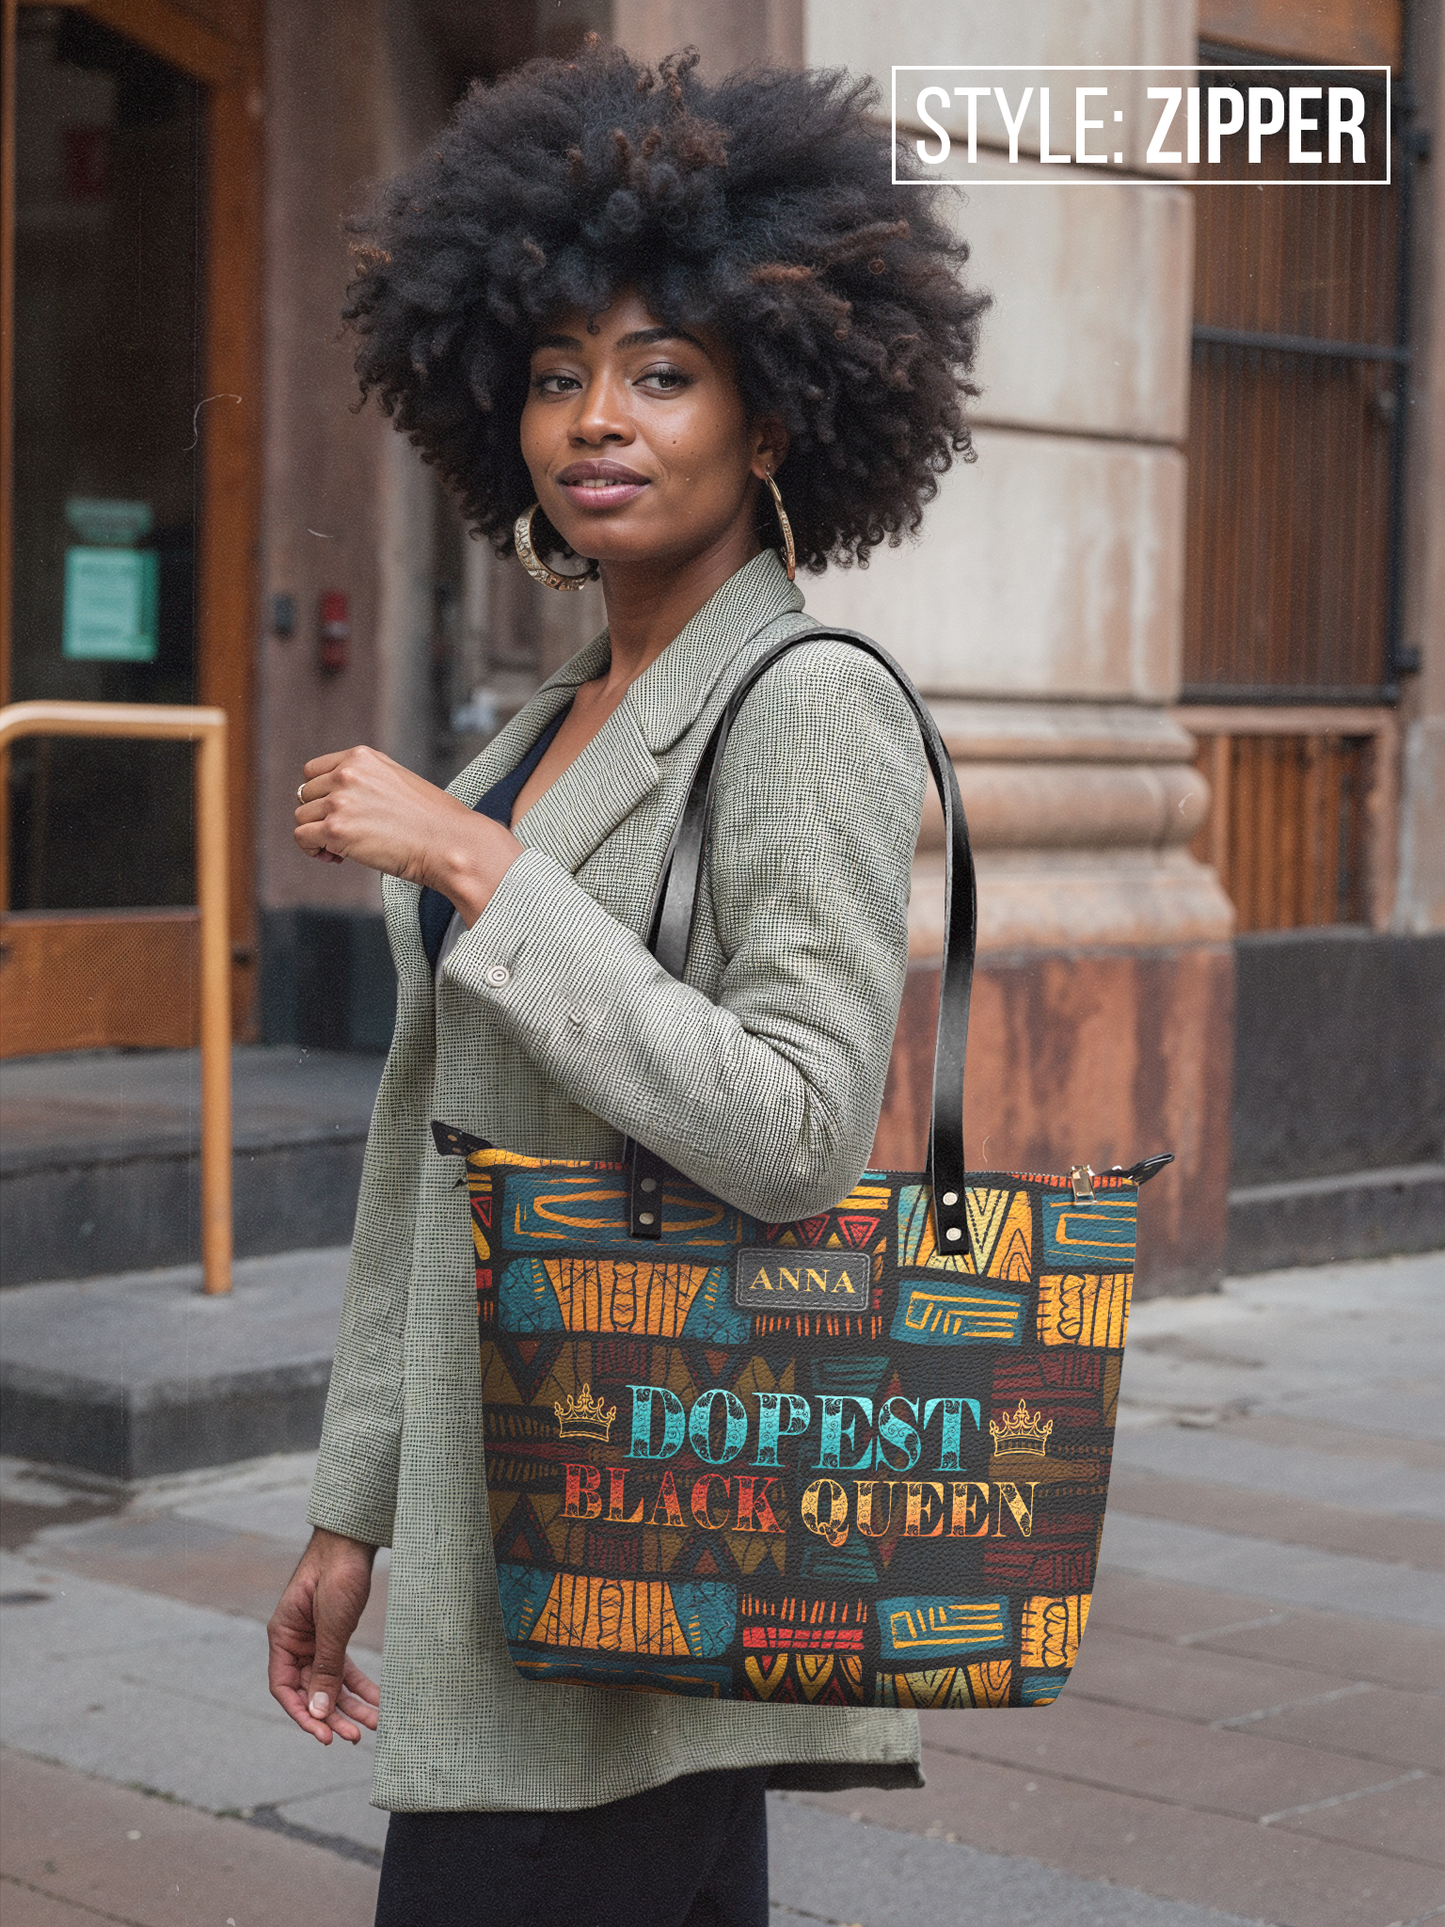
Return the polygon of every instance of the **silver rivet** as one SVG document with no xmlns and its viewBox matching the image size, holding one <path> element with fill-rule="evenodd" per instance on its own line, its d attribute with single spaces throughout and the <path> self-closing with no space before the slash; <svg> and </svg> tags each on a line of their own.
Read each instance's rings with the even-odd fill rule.
<svg viewBox="0 0 1445 1927">
<path fill-rule="evenodd" d="M 652 1178 L 645 1178 L 641 1180 L 640 1187 L 642 1191 L 649 1194 L 655 1191 L 657 1187 L 657 1181 Z"/>
<path fill-rule="evenodd" d="M 488 985 L 495 987 L 505 986 L 510 980 L 511 973 L 505 966 L 495 965 L 488 968 L 485 974 L 485 980 Z"/>
<path fill-rule="evenodd" d="M 650 1225 L 654 1223 L 654 1214 L 647 1212 L 643 1212 L 639 1214 L 639 1223 L 646 1225 Z"/>
<path fill-rule="evenodd" d="M 958 1194 L 954 1191 L 948 1191 L 943 1194 L 943 1203 L 947 1206 L 953 1206 L 957 1204 L 958 1200 Z"/>
<path fill-rule="evenodd" d="M 949 1227 L 946 1232 L 946 1238 L 951 1241 L 957 1241 L 961 1236 L 961 1229 L 956 1227 Z"/>
</svg>

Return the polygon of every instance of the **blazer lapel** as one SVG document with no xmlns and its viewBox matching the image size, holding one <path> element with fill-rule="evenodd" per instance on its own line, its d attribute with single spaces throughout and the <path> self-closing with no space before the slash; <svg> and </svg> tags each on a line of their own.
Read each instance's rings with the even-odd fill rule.
<svg viewBox="0 0 1445 1927">
<path fill-rule="evenodd" d="M 512 826 L 514 836 L 526 846 L 542 849 L 573 873 L 660 782 L 660 769 L 642 734 L 629 693 L 582 753 Z"/>
<path fill-rule="evenodd" d="M 728 666 L 770 624 L 803 608 L 803 599 L 772 550 L 765 550 L 725 583 L 636 682 L 586 750 L 513 826 L 513 834 L 526 846 L 542 849 L 572 874 L 661 781 L 658 757 L 672 748 L 699 717 Z M 448 788 L 469 807 L 514 767 L 579 686 L 603 673 L 610 659 L 610 638 L 605 630 L 549 679 Z M 430 982 L 417 914 L 418 886 L 383 878 L 383 897 L 402 986 L 420 989 Z"/>
<path fill-rule="evenodd" d="M 782 615 L 802 608 L 802 601 L 772 550 L 763 552 L 724 584 L 635 683 L 589 746 L 512 827 L 519 841 L 547 852 L 573 874 L 661 781 L 658 755 L 670 750 L 696 721 L 728 666 L 761 630 Z M 608 639 L 605 633 L 554 677 L 526 712 L 530 722 L 496 763 L 490 782 L 511 768 L 573 689 L 606 668 Z M 543 694 L 552 699 L 545 713 L 539 705 Z"/>
<path fill-rule="evenodd" d="M 449 791 L 470 808 L 498 781 L 514 769 L 563 705 L 571 700 L 578 686 L 602 673 L 610 658 L 610 643 L 605 630 L 543 684 L 476 757 L 448 785 Z"/>
<path fill-rule="evenodd" d="M 762 630 L 782 617 L 803 610 L 803 595 L 789 579 L 775 551 L 766 549 L 729 579 L 691 620 L 628 692 L 644 742 L 655 755 L 669 751 L 698 719 L 728 667 Z"/>
</svg>

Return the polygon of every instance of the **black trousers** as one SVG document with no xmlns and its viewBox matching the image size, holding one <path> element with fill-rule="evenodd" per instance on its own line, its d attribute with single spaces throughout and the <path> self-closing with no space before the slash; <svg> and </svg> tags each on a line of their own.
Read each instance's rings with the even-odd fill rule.
<svg viewBox="0 0 1445 1927">
<path fill-rule="evenodd" d="M 375 1927 L 768 1927 L 768 1877 L 765 1791 L 769 1770 L 762 1768 L 693 1774 L 616 1802 L 577 1811 L 400 1813 L 389 1820 Z"/>
</svg>

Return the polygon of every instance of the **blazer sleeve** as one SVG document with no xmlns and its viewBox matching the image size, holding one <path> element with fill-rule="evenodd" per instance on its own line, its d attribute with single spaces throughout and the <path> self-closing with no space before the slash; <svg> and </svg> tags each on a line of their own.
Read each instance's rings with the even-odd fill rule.
<svg viewBox="0 0 1445 1927">
<path fill-rule="evenodd" d="M 716 1001 L 662 971 L 639 937 L 608 913 L 549 855 L 529 848 L 513 862 L 482 915 L 452 951 L 445 969 L 573 1100 L 646 1145 L 706 1189 L 768 1222 L 788 1221 L 829 1207 L 855 1186 L 875 1135 L 907 964 L 909 890 L 927 771 L 919 732 L 906 700 L 887 670 L 843 643 L 822 642 L 784 657 L 748 696 L 724 754 L 701 911 L 710 914 L 725 963 Z"/>
<path fill-rule="evenodd" d="M 379 1087 L 363 1168 L 349 1276 L 308 1513 L 309 1523 L 374 1546 L 391 1543 L 398 1480 L 403 1416 L 405 1322 L 418 1201 L 418 1173 L 422 1170 L 432 1041 L 431 1024 L 399 1025 Z"/>
</svg>

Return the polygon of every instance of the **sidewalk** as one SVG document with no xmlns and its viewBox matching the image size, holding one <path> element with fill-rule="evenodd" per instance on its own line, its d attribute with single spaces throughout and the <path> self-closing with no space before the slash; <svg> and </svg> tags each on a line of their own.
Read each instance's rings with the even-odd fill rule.
<svg viewBox="0 0 1445 1927">
<path fill-rule="evenodd" d="M 773 1797 L 774 1918 L 879 1927 L 1015 1927 L 1024 1922 L 1139 1927 L 1401 1927 L 1445 1915 L 1442 1713 L 1445 1702 L 1445 1424 L 1440 1401 L 1445 1254 L 1235 1280 L 1220 1297 L 1140 1304 L 1130 1334 L 1110 1516 L 1089 1632 L 1064 1699 L 1033 1716 L 925 1715 L 928 1785 L 922 1793 Z M 0 1857 L 5 1927 L 83 1927 L 84 1922 L 368 1924 L 386 1818 L 368 1806 L 369 1749 L 318 1748 L 287 1727 L 265 1692 L 263 1621 L 303 1542 L 309 1455 L 298 1454 L 133 1486 L 128 1496 L 8 1462 L 0 1593 L 4 1632 L 4 1818 Z M 363 1622 L 362 1644 L 380 1644 L 381 1599 Z"/>
</svg>

